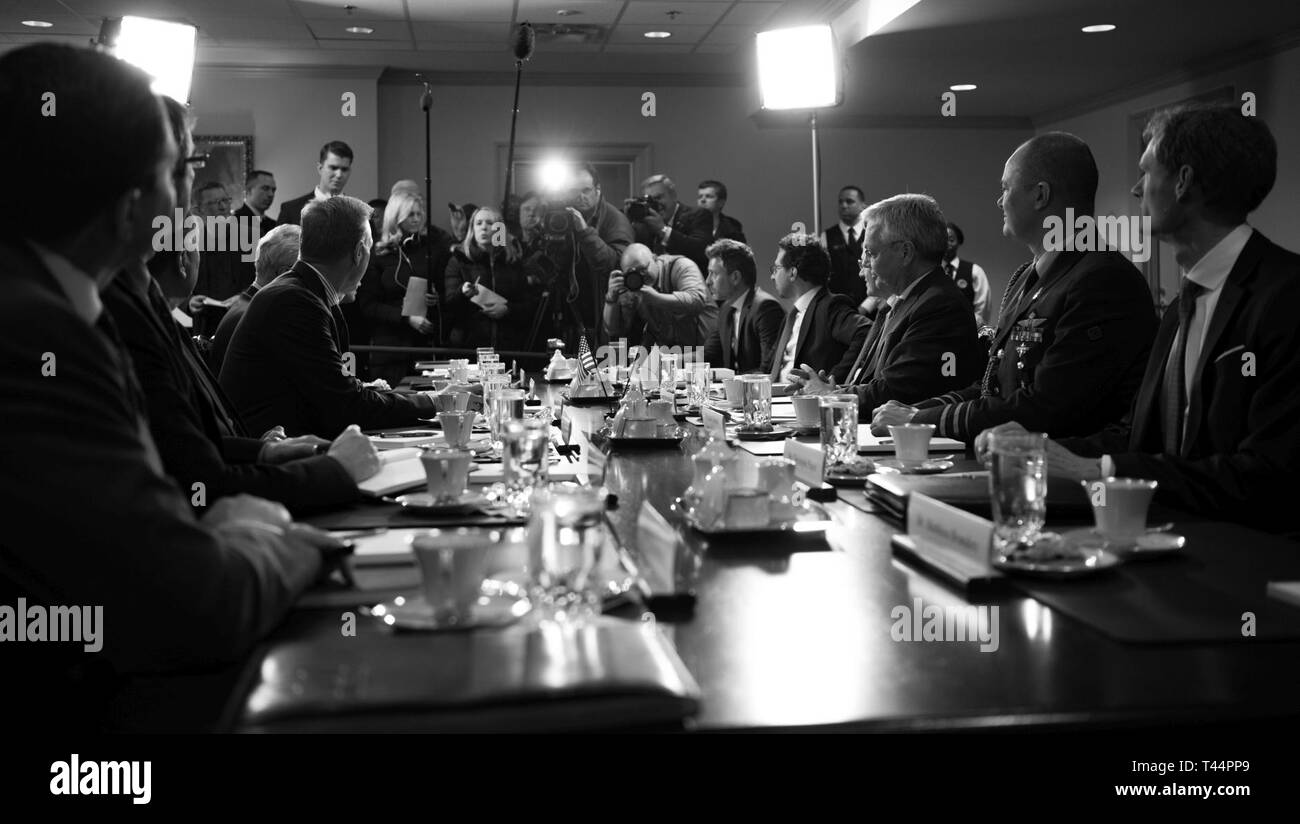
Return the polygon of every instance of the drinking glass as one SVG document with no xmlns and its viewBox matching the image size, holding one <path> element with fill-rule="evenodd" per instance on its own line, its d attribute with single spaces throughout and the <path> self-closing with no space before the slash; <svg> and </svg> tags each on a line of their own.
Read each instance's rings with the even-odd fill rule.
<svg viewBox="0 0 1300 824">
<path fill-rule="evenodd" d="M 523 492 L 530 495 L 535 489 L 546 485 L 549 478 L 549 451 L 551 426 L 548 420 L 542 419 L 509 420 L 504 426 L 503 471 L 505 484 L 511 493 Z"/>
<path fill-rule="evenodd" d="M 464 384 L 468 382 L 469 378 L 469 363 L 468 359 L 450 359 L 449 377 L 452 383 L 459 384 Z"/>
<path fill-rule="evenodd" d="M 856 459 L 858 444 L 858 399 L 855 394 L 823 395 L 820 402 L 821 426 L 821 442 L 830 464 L 849 463 Z"/>
<path fill-rule="evenodd" d="M 538 489 L 533 495 L 527 537 L 529 547 L 533 603 L 543 617 L 559 621 L 580 621 L 599 613 L 599 594 L 591 584 L 589 578 L 599 559 L 606 540 L 603 497 L 592 487 L 565 486 Z"/>
<path fill-rule="evenodd" d="M 1018 432 L 990 435 L 989 449 L 990 489 L 994 525 L 993 558 L 994 562 L 1010 560 L 1017 550 L 1032 546 L 1039 538 L 1045 522 L 1047 483 L 1045 452 L 1046 434 Z"/>
<path fill-rule="evenodd" d="M 525 403 L 525 391 L 518 389 L 503 388 L 495 391 L 487 401 L 489 412 L 489 427 L 494 444 L 502 441 L 505 427 L 508 423 L 522 419 L 524 415 Z"/>
<path fill-rule="evenodd" d="M 769 375 L 741 375 L 742 405 L 744 417 L 744 427 L 749 430 L 763 430 L 770 429 L 771 413 L 772 385 Z"/>
<path fill-rule="evenodd" d="M 672 401 L 675 397 L 677 372 L 680 365 L 680 356 L 664 354 L 660 356 L 658 381 L 659 395 L 660 399 Z"/>
<path fill-rule="evenodd" d="M 687 406 L 697 408 L 701 408 L 707 403 L 710 386 L 709 375 L 711 366 L 707 363 L 690 363 L 685 370 L 687 395 Z"/>
</svg>

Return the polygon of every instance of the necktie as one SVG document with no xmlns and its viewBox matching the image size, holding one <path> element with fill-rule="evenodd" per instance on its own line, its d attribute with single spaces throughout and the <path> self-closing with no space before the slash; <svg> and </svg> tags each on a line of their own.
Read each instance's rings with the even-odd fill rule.
<svg viewBox="0 0 1300 824">
<path fill-rule="evenodd" d="M 798 316 L 798 309 L 792 306 L 787 312 L 786 318 L 776 351 L 771 376 L 773 382 L 779 382 L 787 362 L 787 351 L 790 345 L 795 321 Z M 793 361 L 793 355 L 798 355 L 796 351 L 790 354 L 790 361 Z M 795 349 L 797 350 L 797 340 L 795 341 Z"/>
<path fill-rule="evenodd" d="M 1009 297 L 1014 294 L 1019 282 L 1026 272 L 1032 270 L 1033 264 L 1032 260 L 1020 266 L 1013 274 L 1009 280 L 1001 299 L 999 313 L 1000 318 L 1006 311 Z M 995 333 L 994 340 L 991 344 L 985 372 L 981 384 L 981 397 L 990 397 L 990 386 L 993 375 L 997 369 L 1000 362 L 996 352 L 993 348 L 999 335 Z M 999 320 L 1009 323 L 1011 319 Z M 1035 271 L 1033 280 L 1037 280 Z"/>
<path fill-rule="evenodd" d="M 1187 401 L 1185 379 L 1185 361 L 1188 333 L 1197 298 L 1205 288 L 1184 277 L 1179 293 L 1178 306 L 1179 325 L 1173 348 L 1172 359 L 1167 365 L 1162 389 L 1164 442 L 1166 455 L 1178 455 L 1182 453 L 1184 414 Z"/>
<path fill-rule="evenodd" d="M 848 246 L 855 246 L 857 242 L 856 236 L 856 232 L 855 228 L 850 228 L 848 234 Z"/>
<path fill-rule="evenodd" d="M 944 263 L 944 269 L 945 273 L 950 280 L 955 279 L 955 269 L 951 263 Z"/>
<path fill-rule="evenodd" d="M 738 322 L 737 309 L 733 306 L 728 306 L 724 322 L 723 359 L 723 366 L 731 369 L 731 363 L 736 354 L 735 350 L 737 341 L 736 332 L 736 326 Z"/>
<path fill-rule="evenodd" d="M 869 374 L 874 376 L 874 369 L 870 374 L 866 371 L 869 366 L 874 367 L 878 346 L 883 334 L 884 328 L 889 316 L 890 308 L 889 304 L 884 304 L 878 312 L 871 333 L 851 371 L 848 385 L 856 385 L 864 383 Z"/>
</svg>

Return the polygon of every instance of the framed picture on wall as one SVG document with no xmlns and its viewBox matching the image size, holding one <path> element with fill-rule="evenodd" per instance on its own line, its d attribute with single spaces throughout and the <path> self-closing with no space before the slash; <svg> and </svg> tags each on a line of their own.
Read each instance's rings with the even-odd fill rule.
<svg viewBox="0 0 1300 824">
<path fill-rule="evenodd" d="M 194 188 L 196 192 L 203 183 L 215 181 L 223 185 L 235 204 L 242 202 L 244 181 L 254 167 L 253 138 L 247 135 L 234 135 L 216 136 L 194 135 L 195 154 L 208 156 L 202 167 L 196 169 Z"/>
<path fill-rule="evenodd" d="M 594 165 L 601 180 L 602 196 L 615 208 L 621 210 L 625 198 L 639 194 L 639 181 L 651 175 L 653 166 L 653 152 L 650 144 L 609 144 L 570 144 L 562 150 L 540 145 L 517 145 L 513 164 L 512 193 L 519 194 L 540 188 L 539 170 L 550 158 L 562 158 L 570 162 L 587 161 Z M 498 143 L 497 190 L 504 186 L 508 144 Z"/>
</svg>

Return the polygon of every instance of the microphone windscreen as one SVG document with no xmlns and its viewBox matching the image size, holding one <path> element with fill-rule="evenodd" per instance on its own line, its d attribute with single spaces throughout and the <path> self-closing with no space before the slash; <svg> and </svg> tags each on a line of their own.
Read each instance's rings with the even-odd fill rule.
<svg viewBox="0 0 1300 824">
<path fill-rule="evenodd" d="M 432 102 L 432 90 L 426 83 L 425 89 L 421 96 L 420 103 L 422 111 L 428 112 L 431 108 Z"/>
<path fill-rule="evenodd" d="M 517 28 L 513 44 L 513 53 L 517 61 L 526 61 L 532 56 L 535 46 L 535 31 L 529 22 L 523 22 Z"/>
</svg>

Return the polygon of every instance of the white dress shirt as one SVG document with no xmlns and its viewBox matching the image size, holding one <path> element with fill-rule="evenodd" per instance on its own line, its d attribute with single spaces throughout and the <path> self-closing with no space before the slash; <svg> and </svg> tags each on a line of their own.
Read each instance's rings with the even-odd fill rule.
<svg viewBox="0 0 1300 824">
<path fill-rule="evenodd" d="M 1254 231 L 1249 225 L 1241 224 L 1227 235 L 1188 270 L 1183 273 L 1185 277 L 1201 286 L 1204 290 L 1196 299 L 1196 305 L 1190 318 L 1184 364 L 1185 394 L 1190 399 L 1192 384 L 1197 376 L 1196 372 L 1208 327 L 1229 274 Z M 1176 344 L 1171 350 L 1166 369 L 1171 361 Z M 1187 417 L 1185 408 L 1183 420 Z"/>
<path fill-rule="evenodd" d="M 790 338 L 783 354 L 783 364 L 780 374 L 781 380 L 786 382 L 790 381 L 790 374 L 793 369 L 798 368 L 799 364 L 793 363 L 800 334 L 802 324 L 807 308 L 816 297 L 824 288 L 819 286 L 800 296 L 795 302 L 794 307 L 797 313 L 791 331 Z"/>
</svg>

